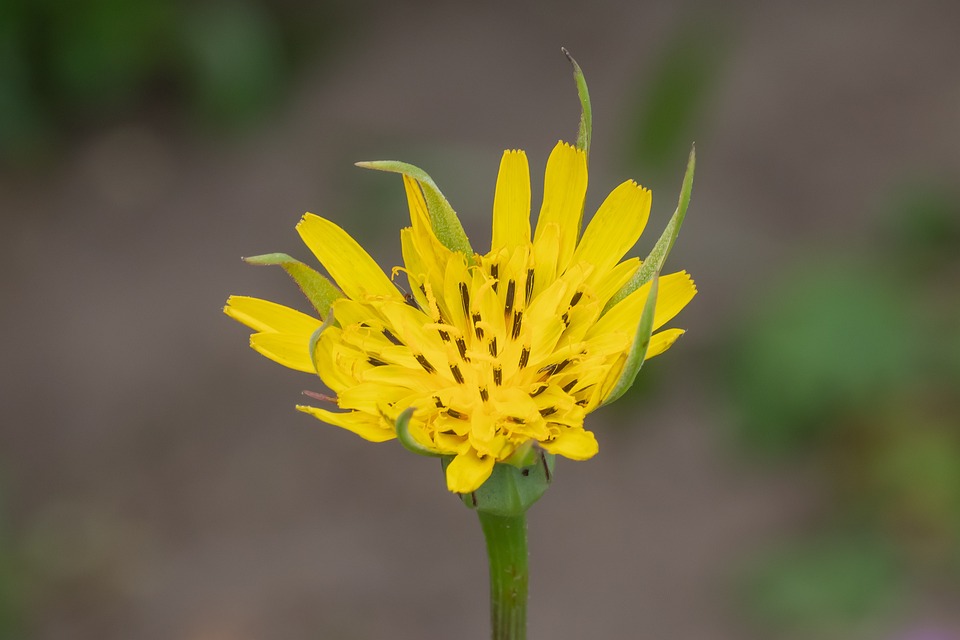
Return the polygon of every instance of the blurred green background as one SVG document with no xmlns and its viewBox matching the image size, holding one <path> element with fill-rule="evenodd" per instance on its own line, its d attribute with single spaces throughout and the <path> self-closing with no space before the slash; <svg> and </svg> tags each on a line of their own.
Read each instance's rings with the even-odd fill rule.
<svg viewBox="0 0 960 640">
<path fill-rule="evenodd" d="M 278 251 L 308 258 L 292 229 L 302 212 L 311 210 L 343 224 L 387 268 L 400 262 L 397 234 L 407 212 L 398 179 L 354 169 L 357 160 L 401 159 L 427 169 L 457 208 L 476 247 L 489 240 L 489 215 L 500 150 L 523 147 L 530 157 L 535 202 L 546 157 L 556 140 L 575 137 L 579 106 L 561 44 L 577 56 L 590 84 L 595 119 L 588 215 L 620 181 L 633 177 L 655 191 L 651 229 L 635 252 L 644 255 L 672 211 L 689 145 L 697 141 L 698 173 L 690 214 L 669 266 L 692 272 L 701 293 L 674 323 L 689 330 L 668 356 L 651 361 L 628 398 L 592 417 L 602 453 L 589 463 L 560 463 L 556 484 L 530 515 L 532 567 L 531 637 L 950 640 L 960 638 L 960 166 L 959 7 L 949 0 L 902 3 L 625 3 L 439 3 L 92 0 L 84 3 L 8 0 L 0 5 L 0 322 L 6 340 L 0 380 L 0 639 L 486 638 L 486 578 L 479 527 L 443 487 L 440 470 L 390 444 L 373 446 L 292 411 L 309 379 L 264 360 L 246 347 L 246 332 L 219 313 L 227 294 L 249 294 L 301 305 L 282 273 L 242 265 L 239 256 Z"/>
</svg>

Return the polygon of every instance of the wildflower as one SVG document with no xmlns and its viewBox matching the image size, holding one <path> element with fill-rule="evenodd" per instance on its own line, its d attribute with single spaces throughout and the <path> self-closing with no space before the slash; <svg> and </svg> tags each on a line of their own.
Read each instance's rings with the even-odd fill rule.
<svg viewBox="0 0 960 640">
<path fill-rule="evenodd" d="M 310 315 L 261 299 L 231 296 L 224 312 L 254 330 L 250 346 L 265 356 L 292 369 L 319 374 L 339 409 L 299 405 L 297 409 L 377 443 L 405 435 L 406 444 L 421 452 L 453 457 L 445 471 L 449 490 L 460 494 L 474 492 L 489 478 L 496 463 L 528 460 L 533 447 L 574 460 L 586 460 L 599 452 L 595 435 L 584 428 L 584 416 L 623 392 L 625 372 L 637 358 L 637 340 L 650 340 L 632 367 L 667 350 L 684 331 L 671 328 L 651 334 L 673 318 L 693 297 L 697 289 L 686 272 L 637 279 L 642 265 L 637 258 L 622 259 L 639 238 L 649 217 L 651 192 L 632 181 L 623 182 L 608 195 L 580 237 L 581 222 L 587 183 L 586 152 L 560 141 L 553 150 L 546 165 L 543 201 L 534 233 L 530 226 L 531 191 L 528 162 L 524 151 L 506 151 L 502 158 L 494 197 L 492 244 L 487 254 L 474 254 L 455 215 L 427 175 L 401 163 L 369 163 L 362 166 L 402 172 L 412 225 L 400 231 L 404 267 L 395 267 L 389 278 L 360 245 L 335 223 L 308 212 L 296 227 L 301 237 L 339 288 L 308 267 L 280 253 L 249 259 L 256 264 L 283 264 L 315 305 L 316 315 Z M 403 272 L 409 293 L 403 293 L 393 281 Z M 645 318 L 648 331 L 638 331 Z"/>
</svg>

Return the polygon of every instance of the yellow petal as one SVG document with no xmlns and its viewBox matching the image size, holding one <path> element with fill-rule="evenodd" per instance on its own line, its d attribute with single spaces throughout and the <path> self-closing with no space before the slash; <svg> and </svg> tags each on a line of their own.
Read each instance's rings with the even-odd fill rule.
<svg viewBox="0 0 960 640">
<path fill-rule="evenodd" d="M 421 308 L 428 308 L 428 302 L 420 287 L 429 280 L 432 267 L 426 263 L 417 248 L 413 229 L 409 227 L 400 230 L 401 252 L 410 289 L 408 293 L 412 295 Z"/>
<path fill-rule="evenodd" d="M 671 347 L 678 338 L 686 332 L 681 329 L 668 329 L 657 333 L 652 336 L 645 358 L 647 360 L 661 354 Z"/>
<path fill-rule="evenodd" d="M 476 451 L 471 448 L 462 453 L 458 454 L 448 466 L 446 470 L 447 487 L 451 492 L 465 494 L 477 490 L 491 475 L 495 461 L 493 456 L 479 457 Z"/>
<path fill-rule="evenodd" d="M 387 407 L 411 395 L 410 390 L 402 387 L 387 385 L 380 383 L 363 382 L 337 393 L 337 404 L 343 409 L 350 409 L 364 412 L 375 415 L 385 411 Z"/>
<path fill-rule="evenodd" d="M 463 333 L 468 333 L 472 331 L 469 324 L 470 320 L 471 285 L 473 278 L 467 268 L 465 257 L 461 254 L 452 257 L 447 263 L 444 278 L 442 298 L 438 302 L 446 321 L 455 326 Z"/>
<path fill-rule="evenodd" d="M 413 228 L 419 233 L 424 229 L 431 229 L 429 214 L 425 200 L 421 189 L 416 180 L 404 174 L 402 177 L 406 195 Z"/>
<path fill-rule="evenodd" d="M 684 271 L 663 276 L 659 279 L 658 294 L 654 318 L 654 329 L 658 328 L 673 318 L 696 294 L 696 288 L 690 276 Z M 607 312 L 587 333 L 587 338 L 612 332 L 635 332 L 651 285 L 647 283 L 636 290 Z"/>
<path fill-rule="evenodd" d="M 306 244 L 344 292 L 353 299 L 361 299 L 370 295 L 402 300 L 402 296 L 386 275 L 364 249 L 348 234 L 336 224 L 313 214 L 306 213 L 297 226 L 297 230 Z"/>
<path fill-rule="evenodd" d="M 521 150 L 503 152 L 496 187 L 493 211 L 493 225 L 491 251 L 497 251 L 504 247 L 511 249 L 529 242 L 530 236 L 530 211 L 531 191 L 528 162 L 525 153 Z"/>
<path fill-rule="evenodd" d="M 586 157 L 583 151 L 563 142 L 558 142 L 548 159 L 545 175 L 543 203 L 539 216 L 534 239 L 535 245 L 543 242 L 545 230 L 549 224 L 558 224 L 560 233 L 557 267 L 559 273 L 563 271 L 571 259 L 579 236 L 585 195 L 587 187 L 587 168 Z"/>
<path fill-rule="evenodd" d="M 561 303 L 570 299 L 569 288 L 565 280 L 556 280 L 547 290 L 535 297 L 526 314 L 528 324 L 537 328 L 532 333 L 532 338 L 530 346 L 532 362 L 536 362 L 550 355 L 564 331 L 565 327 L 562 317 L 565 308 L 560 308 Z"/>
<path fill-rule="evenodd" d="M 253 334 L 250 339 L 250 346 L 259 353 L 280 364 L 292 369 L 309 373 L 317 373 L 309 352 L 309 346 L 310 334 L 293 334 L 268 332 Z"/>
<path fill-rule="evenodd" d="M 423 192 L 418 182 L 404 174 L 403 180 L 411 218 L 411 247 L 418 255 L 416 261 L 422 264 L 423 273 L 433 277 L 437 274 L 442 275 L 446 262 L 455 253 L 443 245 L 437 237 L 433 228 Z M 412 270 L 410 262 L 405 260 L 406 267 Z M 405 251 L 404 255 L 405 259 L 408 255 Z"/>
<path fill-rule="evenodd" d="M 573 460 L 587 460 L 598 453 L 599 446 L 593 433 L 580 428 L 564 428 L 556 438 L 549 442 L 542 442 L 541 447 L 550 453 L 560 455 Z"/>
<path fill-rule="evenodd" d="M 617 265 L 605 275 L 600 281 L 595 284 L 594 294 L 596 299 L 600 305 L 604 306 L 611 297 L 627 283 L 639 267 L 640 263 L 639 259 L 634 257 L 626 260 Z"/>
<path fill-rule="evenodd" d="M 339 327 L 331 326 L 324 330 L 316 344 L 313 356 L 314 365 L 321 380 L 334 392 L 338 393 L 358 383 L 357 377 L 348 364 L 357 358 L 351 353 L 355 350 L 342 343 L 342 331 Z M 350 355 L 344 356 L 345 351 Z"/>
<path fill-rule="evenodd" d="M 364 382 L 398 386 L 424 394 L 431 394 L 446 385 L 445 379 L 421 370 L 414 370 L 407 367 L 391 365 L 372 367 L 363 372 L 362 378 Z"/>
<path fill-rule="evenodd" d="M 234 319 L 259 332 L 275 332 L 311 335 L 321 324 L 320 320 L 285 306 L 265 300 L 243 296 L 230 296 L 224 309 L 224 313 Z"/>
<path fill-rule="evenodd" d="M 383 321 L 371 305 L 356 301 L 349 298 L 339 298 L 331 307 L 337 324 L 344 328 L 364 323 L 369 323 L 374 321 L 381 322 Z"/>
<path fill-rule="evenodd" d="M 537 226 L 538 239 L 533 245 L 535 281 L 533 294 L 534 298 L 553 284 L 557 277 L 557 268 L 559 256 L 560 238 L 561 232 L 558 223 L 542 223 Z"/>
<path fill-rule="evenodd" d="M 660 278 L 658 287 L 659 291 L 657 299 L 654 321 L 654 329 L 661 327 L 672 319 L 690 302 L 697 292 L 695 283 L 687 272 L 682 271 Z"/>
<path fill-rule="evenodd" d="M 632 181 L 626 181 L 613 190 L 603 202 L 586 229 L 573 257 L 573 264 L 584 262 L 595 266 L 589 282 L 592 284 L 601 280 L 637 242 L 648 220 L 651 203 L 651 192 Z"/>
<path fill-rule="evenodd" d="M 388 424 L 380 417 L 365 413 L 353 411 L 342 413 L 328 411 L 320 408 L 302 405 L 297 405 L 297 409 L 331 425 L 342 427 L 356 434 L 369 441 L 376 442 L 381 442 L 394 439 L 396 435 L 392 426 Z"/>
</svg>

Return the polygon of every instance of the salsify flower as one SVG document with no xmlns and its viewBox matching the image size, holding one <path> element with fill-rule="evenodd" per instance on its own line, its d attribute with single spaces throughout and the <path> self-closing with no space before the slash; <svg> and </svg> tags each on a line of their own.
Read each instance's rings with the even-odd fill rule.
<svg viewBox="0 0 960 640">
<path fill-rule="evenodd" d="M 296 230 L 337 286 L 302 263 L 280 253 L 249 259 L 252 263 L 284 265 L 314 304 L 314 316 L 258 298 L 230 296 L 224 312 L 254 330 L 251 347 L 284 366 L 317 375 L 333 393 L 331 407 L 297 406 L 299 410 L 376 442 L 400 438 L 417 452 L 449 457 L 445 475 L 449 491 L 464 494 L 477 490 L 490 476 L 496 463 L 527 463 L 535 449 L 581 461 L 598 453 L 597 439 L 584 425 L 584 416 L 623 393 L 643 361 L 665 352 L 684 331 L 674 328 L 651 333 L 672 319 L 697 293 L 694 283 L 685 271 L 659 277 L 659 270 L 683 218 L 676 215 L 648 260 L 624 257 L 637 242 L 648 220 L 652 193 L 631 180 L 618 185 L 603 202 L 580 236 L 588 177 L 586 152 L 560 141 L 550 154 L 546 167 L 542 203 L 534 232 L 530 233 L 531 187 L 527 157 L 523 151 L 503 152 L 493 204 L 492 244 L 485 254 L 474 253 L 455 214 L 427 174 L 410 165 L 389 162 L 360 165 L 402 173 L 412 225 L 400 231 L 403 263 L 388 275 L 346 231 L 330 220 L 307 213 Z M 402 273 L 407 280 L 406 294 L 394 282 Z"/>
</svg>

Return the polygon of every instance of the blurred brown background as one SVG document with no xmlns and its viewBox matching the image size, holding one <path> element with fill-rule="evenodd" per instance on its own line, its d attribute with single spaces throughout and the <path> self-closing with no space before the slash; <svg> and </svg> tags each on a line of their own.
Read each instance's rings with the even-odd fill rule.
<svg viewBox="0 0 960 640">
<path fill-rule="evenodd" d="M 302 304 L 280 270 L 244 266 L 239 256 L 279 251 L 308 259 L 292 227 L 307 209 L 340 222 L 388 268 L 399 261 L 398 231 L 407 216 L 399 178 L 355 169 L 356 160 L 401 159 L 430 171 L 460 213 L 476 247 L 486 246 L 499 152 L 522 147 L 530 156 L 536 200 L 546 156 L 558 138 L 574 139 L 579 106 L 561 44 L 575 54 L 590 82 L 595 121 L 588 212 L 621 180 L 633 177 L 655 190 L 653 221 L 637 252 L 645 253 L 672 211 L 690 141 L 697 140 L 698 172 L 690 215 L 669 265 L 692 272 L 701 292 L 675 322 L 689 331 L 666 357 L 652 361 L 629 398 L 591 417 L 602 453 L 589 463 L 558 462 L 557 482 L 529 517 L 532 554 L 530 638 L 835 639 L 945 640 L 960 638 L 960 305 L 960 195 L 960 6 L 953 0 L 906 2 L 641 3 L 217 2 L 6 0 L 0 8 L 0 329 L 5 338 L 0 376 L 0 638 L 241 640 L 487 638 L 487 589 L 482 537 L 474 515 L 445 492 L 439 467 L 390 443 L 375 446 L 293 411 L 310 379 L 277 366 L 246 347 L 247 332 L 219 312 L 229 293 Z"/>
</svg>

